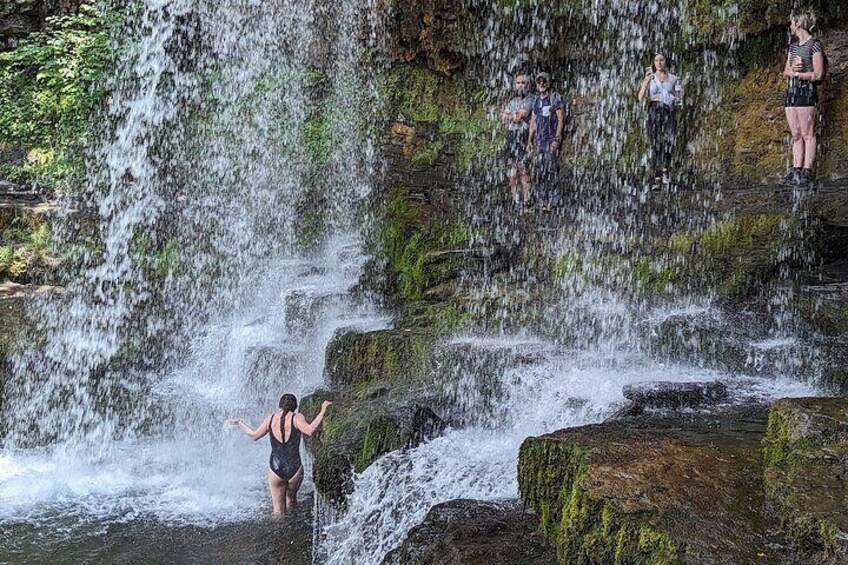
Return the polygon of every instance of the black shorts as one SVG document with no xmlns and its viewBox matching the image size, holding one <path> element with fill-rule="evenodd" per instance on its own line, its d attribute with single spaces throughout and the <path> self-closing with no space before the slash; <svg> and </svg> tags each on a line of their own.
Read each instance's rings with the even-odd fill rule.
<svg viewBox="0 0 848 565">
<path fill-rule="evenodd" d="M 811 81 L 795 80 L 791 81 L 785 97 L 785 107 L 809 107 L 817 105 L 817 85 Z"/>
<path fill-rule="evenodd" d="M 503 151 L 504 159 L 510 164 L 526 163 L 528 157 L 526 148 L 529 137 L 529 131 L 523 130 L 521 131 L 508 131 L 505 146 Z"/>
</svg>

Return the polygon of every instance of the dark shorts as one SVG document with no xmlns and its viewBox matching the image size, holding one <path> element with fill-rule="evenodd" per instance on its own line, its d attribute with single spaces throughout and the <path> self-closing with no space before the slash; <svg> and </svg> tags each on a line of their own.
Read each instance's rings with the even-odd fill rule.
<svg viewBox="0 0 848 565">
<path fill-rule="evenodd" d="M 522 131 L 508 131 L 506 141 L 503 152 L 504 158 L 509 164 L 522 164 L 526 163 L 528 156 L 526 149 L 529 137 L 529 133 L 526 129 Z"/>
<path fill-rule="evenodd" d="M 816 84 L 810 81 L 793 80 L 786 93 L 785 100 L 785 107 L 809 107 L 817 105 L 817 89 Z"/>
</svg>

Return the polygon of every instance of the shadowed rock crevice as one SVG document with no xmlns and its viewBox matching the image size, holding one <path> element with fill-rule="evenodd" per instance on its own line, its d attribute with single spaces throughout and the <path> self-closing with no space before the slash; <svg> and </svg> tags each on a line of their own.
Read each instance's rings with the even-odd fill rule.
<svg viewBox="0 0 848 565">
<path fill-rule="evenodd" d="M 386 556 L 382 565 L 458 565 L 481 564 L 520 565 L 550 565 L 556 558 L 555 549 L 535 533 L 535 519 L 516 502 L 496 503 L 460 499 L 437 505 L 430 510 L 422 523 L 411 530 L 401 545 Z"/>
</svg>

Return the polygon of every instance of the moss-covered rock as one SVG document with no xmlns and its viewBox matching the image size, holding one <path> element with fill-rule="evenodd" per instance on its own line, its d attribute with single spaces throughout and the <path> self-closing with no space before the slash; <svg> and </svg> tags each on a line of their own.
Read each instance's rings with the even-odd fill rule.
<svg viewBox="0 0 848 565">
<path fill-rule="evenodd" d="M 809 553 L 809 558 L 838 563 L 848 561 L 848 449 L 848 400 L 829 398 L 782 399 L 773 405 L 769 414 L 767 433 L 762 443 L 766 490 L 782 521 L 785 530 L 801 549 Z"/>
<path fill-rule="evenodd" d="M 468 322 L 467 312 L 462 310 L 460 286 L 463 279 L 476 275 L 508 270 L 512 257 L 512 250 L 507 246 L 483 239 L 480 233 L 459 217 L 459 207 L 445 202 L 443 207 L 438 207 L 431 203 L 440 187 L 432 184 L 428 187 L 413 186 L 405 188 L 398 186 L 388 192 L 381 203 L 382 210 L 370 245 L 376 258 L 371 284 L 378 287 L 401 312 L 400 326 L 441 331 L 456 331 Z M 411 175 L 408 180 L 415 181 Z"/>
<path fill-rule="evenodd" d="M 488 116 L 487 109 L 492 102 L 493 93 L 476 85 L 472 79 L 463 77 L 450 77 L 416 64 L 400 64 L 392 68 L 378 83 L 382 99 L 391 122 L 390 131 L 395 137 L 403 129 L 405 151 L 404 155 L 416 166 L 438 163 L 441 154 L 450 157 L 442 162 L 450 168 L 462 172 L 478 159 L 493 155 L 500 149 L 502 142 L 499 135 L 499 124 Z"/>
<path fill-rule="evenodd" d="M 761 469 L 756 451 L 765 424 L 761 417 L 715 420 L 640 420 L 581 427 L 525 440 L 520 450 L 518 472 L 521 495 L 539 514 L 541 531 L 557 548 L 560 563 L 585 564 L 753 563 L 778 561 L 779 551 L 770 545 L 769 530 L 775 524 L 761 512 L 765 494 L 758 479 Z"/>
<path fill-rule="evenodd" d="M 371 384 L 378 384 L 398 379 L 402 379 L 410 383 L 419 382 L 429 370 L 429 357 L 432 347 L 432 338 L 428 335 L 410 331 L 383 330 L 368 332 L 347 331 L 338 333 L 329 343 L 326 351 L 325 380 L 334 389 L 344 390 Z"/>
<path fill-rule="evenodd" d="M 315 455 L 314 478 L 317 491 L 331 501 L 342 505 L 352 488 L 352 473 L 363 471 L 378 458 L 389 451 L 414 446 L 443 430 L 445 424 L 434 411 L 435 392 L 429 379 L 432 369 L 433 337 L 422 333 L 399 330 L 383 330 L 368 332 L 348 331 L 337 334 L 327 348 L 326 380 L 333 390 L 319 392 L 302 400 L 301 410 L 309 420 L 316 415 L 323 399 L 332 397 L 334 404 L 326 416 L 320 432 L 308 445 Z"/>
</svg>

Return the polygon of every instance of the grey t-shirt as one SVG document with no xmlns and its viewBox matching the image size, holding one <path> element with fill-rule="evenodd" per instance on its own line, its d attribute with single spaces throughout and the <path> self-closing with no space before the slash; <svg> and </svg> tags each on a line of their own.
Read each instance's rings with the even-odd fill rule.
<svg viewBox="0 0 848 565">
<path fill-rule="evenodd" d="M 793 42 L 789 48 L 789 53 L 790 65 L 795 57 L 800 58 L 803 67 L 801 72 L 813 72 L 814 68 L 813 59 L 814 53 L 822 52 L 823 48 L 821 43 L 816 37 L 810 37 L 805 43 L 801 44 L 797 42 Z"/>
<path fill-rule="evenodd" d="M 521 131 L 529 129 L 529 125 L 530 113 L 532 112 L 534 100 L 533 96 L 528 94 L 526 97 L 516 96 L 507 103 L 506 110 L 511 113 L 516 112 L 522 109 L 526 110 L 528 114 L 523 121 L 516 122 L 510 121 L 507 125 L 508 131 Z"/>
</svg>

